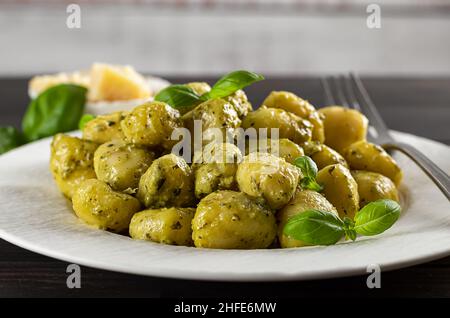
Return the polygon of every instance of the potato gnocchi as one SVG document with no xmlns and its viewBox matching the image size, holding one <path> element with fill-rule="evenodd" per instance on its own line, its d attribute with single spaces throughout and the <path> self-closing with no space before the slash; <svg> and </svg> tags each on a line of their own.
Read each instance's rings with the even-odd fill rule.
<svg viewBox="0 0 450 318">
<path fill-rule="evenodd" d="M 118 233 L 128 233 L 133 239 L 166 244 L 203 248 L 235 249 L 287 248 L 307 246 L 306 242 L 290 237 L 283 232 L 284 225 L 293 217 L 314 209 L 329 212 L 352 220 L 359 209 L 371 202 L 381 199 L 399 200 L 398 188 L 402 178 L 402 171 L 393 158 L 380 147 L 366 141 L 368 119 L 358 111 L 332 105 L 318 110 L 310 103 L 291 92 L 275 91 L 270 93 L 259 108 L 255 110 L 242 89 L 213 99 L 204 98 L 213 88 L 203 81 L 184 84 L 189 92 L 202 97 L 188 106 L 177 109 L 161 101 L 145 103 L 128 112 L 118 112 L 96 117 L 84 126 L 81 138 L 60 134 L 54 136 L 51 146 L 50 169 L 60 191 L 71 201 L 76 215 L 86 223 L 97 228 Z M 172 148 L 179 140 L 172 140 L 172 133 L 179 128 L 191 133 L 188 141 L 194 141 L 195 119 L 201 124 L 201 133 L 215 127 L 223 132 L 267 128 L 266 140 L 260 130 L 240 145 L 237 133 L 230 139 L 213 142 L 202 140 L 200 152 L 190 145 L 187 153 L 176 153 Z M 306 155 L 312 158 L 301 158 L 317 165 L 316 188 L 308 188 L 303 170 L 298 167 L 297 159 Z M 272 133 L 271 128 L 278 130 Z"/>
</svg>

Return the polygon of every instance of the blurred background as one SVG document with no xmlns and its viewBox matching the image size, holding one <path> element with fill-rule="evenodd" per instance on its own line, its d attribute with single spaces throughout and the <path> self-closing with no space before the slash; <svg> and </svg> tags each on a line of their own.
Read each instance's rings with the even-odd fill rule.
<svg viewBox="0 0 450 318">
<path fill-rule="evenodd" d="M 367 1 L 345 0 L 246 0 L 239 1 L 213 0 L 86 0 L 82 1 L 22 0 L 0 0 L 0 76 L 16 76 L 88 68 L 93 61 L 134 65 L 138 71 L 151 74 L 172 75 L 202 75 L 217 74 L 236 69 L 248 69 L 268 75 L 298 76 L 331 73 L 353 70 L 367 75 L 450 76 L 450 0 L 389 0 Z M 66 10 L 70 3 L 79 4 L 81 11 L 81 28 L 69 28 L 66 23 L 69 15 Z M 381 8 L 380 28 L 369 28 L 368 21 L 373 11 L 367 12 L 368 5 L 375 3 Z"/>
</svg>

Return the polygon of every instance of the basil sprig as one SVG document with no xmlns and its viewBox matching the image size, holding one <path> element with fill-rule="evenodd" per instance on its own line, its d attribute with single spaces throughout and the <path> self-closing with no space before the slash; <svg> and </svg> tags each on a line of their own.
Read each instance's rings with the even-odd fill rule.
<svg viewBox="0 0 450 318">
<path fill-rule="evenodd" d="M 318 170 L 316 163 L 308 156 L 303 156 L 295 159 L 294 161 L 294 165 L 301 169 L 303 176 L 304 177 L 300 180 L 300 184 L 303 189 L 307 189 L 319 192 L 323 190 L 322 186 L 316 182 L 316 177 Z"/>
<path fill-rule="evenodd" d="M 10 126 L 6 126 L 8 127 L 0 127 L 0 154 L 2 154 L 23 144 L 23 136 L 20 131 L 16 129 L 17 128 Z"/>
<path fill-rule="evenodd" d="M 28 108 L 22 121 L 22 130 L 27 141 L 31 141 L 50 136 L 60 132 L 67 132 L 78 128 L 79 121 L 83 113 L 86 100 L 87 89 L 81 86 L 69 84 L 61 84 L 49 88 L 40 94 L 36 99 L 32 100 Z"/>
<path fill-rule="evenodd" d="M 239 70 L 227 74 L 218 80 L 213 86 L 210 91 L 202 95 L 196 94 L 193 89 L 185 85 L 179 84 L 171 85 L 160 91 L 155 97 L 155 101 L 164 102 L 175 108 L 191 107 L 192 106 L 211 99 L 227 97 L 238 90 L 250 85 L 255 82 L 263 80 L 263 76 L 249 71 Z"/>
<path fill-rule="evenodd" d="M 393 200 L 381 199 L 368 204 L 359 211 L 355 216 L 354 221 L 347 217 L 342 220 L 336 215 L 330 212 L 311 209 L 296 215 L 288 220 L 283 229 L 284 234 L 295 239 L 300 240 L 313 245 L 332 245 L 336 243 L 345 235 L 346 239 L 355 241 L 357 234 L 368 236 L 380 234 L 387 230 L 396 222 L 400 215 L 401 211 L 400 205 Z"/>
</svg>

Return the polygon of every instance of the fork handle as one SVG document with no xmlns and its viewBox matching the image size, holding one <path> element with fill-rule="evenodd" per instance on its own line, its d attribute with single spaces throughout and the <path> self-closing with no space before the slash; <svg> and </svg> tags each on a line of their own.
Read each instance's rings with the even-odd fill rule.
<svg viewBox="0 0 450 318">
<path fill-rule="evenodd" d="M 439 188 L 446 197 L 450 202 L 450 178 L 448 174 L 447 174 L 421 152 L 414 147 L 408 144 L 397 142 L 393 143 L 387 143 L 383 144 L 383 148 L 387 150 L 397 150 L 405 154 L 417 164 L 432 180 Z"/>
</svg>

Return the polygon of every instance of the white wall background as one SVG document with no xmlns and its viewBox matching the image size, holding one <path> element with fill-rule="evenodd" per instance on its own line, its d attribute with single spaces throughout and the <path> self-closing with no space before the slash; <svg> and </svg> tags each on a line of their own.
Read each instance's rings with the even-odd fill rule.
<svg viewBox="0 0 450 318">
<path fill-rule="evenodd" d="M 175 5 L 165 5 L 160 0 L 153 3 L 149 0 L 142 4 L 116 4 L 81 2 L 81 29 L 67 29 L 66 24 L 66 2 L 38 1 L 0 2 L 0 76 L 20 75 L 86 68 L 94 61 L 101 61 L 134 65 L 139 71 L 157 74 L 216 74 L 239 68 L 249 69 L 267 74 L 299 75 L 344 72 L 351 70 L 370 75 L 450 75 L 450 9 L 448 1 L 437 1 L 433 7 L 422 6 L 428 1 L 413 1 L 415 6 L 405 5 L 405 1 L 398 1 L 397 6 L 389 6 L 390 1 L 382 1 L 382 29 L 369 29 L 366 25 L 365 5 L 328 6 L 337 1 L 321 1 L 315 4 L 304 0 L 304 6 L 288 4 L 279 7 L 271 0 L 269 5 L 227 6 L 227 1 L 220 1 L 218 6 L 199 5 L 197 1 Z"/>
</svg>

